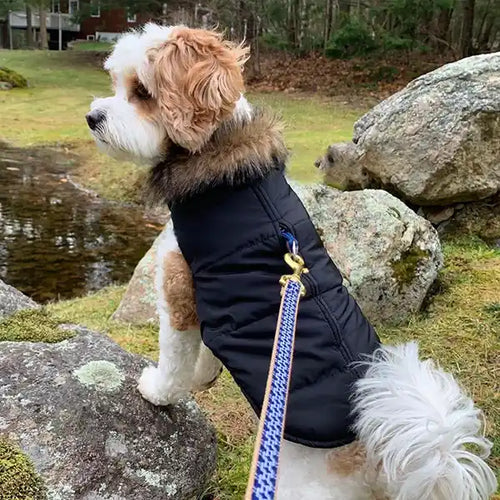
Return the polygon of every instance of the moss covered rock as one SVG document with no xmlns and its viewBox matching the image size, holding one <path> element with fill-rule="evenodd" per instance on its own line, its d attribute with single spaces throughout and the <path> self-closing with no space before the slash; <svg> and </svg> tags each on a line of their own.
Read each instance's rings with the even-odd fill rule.
<svg viewBox="0 0 500 500">
<path fill-rule="evenodd" d="M 43 342 L 52 343 L 61 341 L 69 338 L 74 335 L 71 330 L 59 328 L 61 321 L 49 314 L 43 307 L 42 309 L 22 310 L 1 321 L 0 322 L 0 341 L 14 341 Z"/>
<path fill-rule="evenodd" d="M 23 454 L 20 450 L 7 440 L 0 436 L 0 498 L 3 500 L 46 500 L 46 489 L 41 478 L 38 476 L 30 459 Z"/>
<path fill-rule="evenodd" d="M 430 288 L 437 276 L 443 260 L 438 234 L 429 221 L 419 216 L 398 199 L 383 190 L 368 190 L 345 192 L 321 185 L 300 186 L 296 184 L 295 189 L 306 206 L 323 240 L 327 250 L 344 277 L 344 284 L 359 303 L 364 314 L 374 323 L 398 323 L 404 321 L 412 314 L 420 310 Z"/>
<path fill-rule="evenodd" d="M 4 67 L 0 67 L 0 82 L 6 82 L 12 86 L 12 87 L 25 88 L 28 86 L 28 81 L 23 76 L 16 72 L 8 68 Z"/>
<path fill-rule="evenodd" d="M 429 250 L 423 250 L 417 246 L 413 246 L 401 254 L 398 260 L 392 262 L 393 275 L 400 287 L 410 284 L 415 278 L 418 271 L 419 267 L 425 260 L 429 258 Z"/>
<path fill-rule="evenodd" d="M 47 488 L 47 498 L 52 500 L 111 499 L 183 500 L 200 497 L 213 472 L 215 464 L 215 433 L 194 401 L 186 399 L 169 408 L 156 407 L 145 401 L 137 390 L 137 379 L 149 361 L 125 351 L 106 336 L 73 326 L 73 338 L 60 342 L 51 343 L 15 342 L 0 342 L 0 402 L 1 432 L 17 444 L 29 456 Z M 0 450 L 0 500 L 37 500 L 42 497 L 26 495 L 2 496 L 2 455 Z"/>
</svg>

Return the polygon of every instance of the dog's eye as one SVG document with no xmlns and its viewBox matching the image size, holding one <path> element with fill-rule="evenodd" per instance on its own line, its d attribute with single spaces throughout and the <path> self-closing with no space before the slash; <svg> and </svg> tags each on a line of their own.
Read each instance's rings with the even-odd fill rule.
<svg viewBox="0 0 500 500">
<path fill-rule="evenodd" d="M 147 100 L 151 98 L 152 97 L 151 95 L 144 86 L 140 83 L 137 83 L 139 84 L 135 87 L 134 92 L 135 96 L 141 100 Z"/>
</svg>

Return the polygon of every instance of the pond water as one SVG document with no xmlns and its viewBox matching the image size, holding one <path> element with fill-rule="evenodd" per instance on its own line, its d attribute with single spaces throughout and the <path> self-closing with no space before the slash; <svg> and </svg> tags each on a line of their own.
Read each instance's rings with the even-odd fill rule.
<svg viewBox="0 0 500 500">
<path fill-rule="evenodd" d="M 80 296 L 108 285 L 127 282 L 137 263 L 147 250 L 158 233 L 158 225 L 146 220 L 140 207 L 105 202 L 86 193 L 74 186 L 68 179 L 68 172 L 72 163 L 71 159 L 55 150 L 43 149 L 28 150 L 12 148 L 0 145 L 0 279 L 19 289 L 39 302 Z"/>
</svg>

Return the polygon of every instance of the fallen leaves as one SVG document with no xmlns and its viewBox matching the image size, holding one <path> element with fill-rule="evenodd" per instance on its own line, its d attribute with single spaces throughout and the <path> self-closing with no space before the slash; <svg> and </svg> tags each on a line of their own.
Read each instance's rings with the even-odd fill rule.
<svg viewBox="0 0 500 500">
<path fill-rule="evenodd" d="M 432 70 L 451 60 L 451 56 L 440 54 L 413 54 L 408 57 L 407 53 L 383 57 L 363 59 L 358 58 L 346 60 L 328 58 L 316 52 L 302 57 L 283 52 L 270 52 L 261 56 L 261 65 L 260 72 L 256 71 L 250 61 L 247 73 L 247 83 L 254 90 L 268 92 L 273 91 L 292 92 L 297 91 L 318 92 L 330 95 L 363 95 L 380 99 L 385 98 L 399 90 L 416 77 Z"/>
</svg>

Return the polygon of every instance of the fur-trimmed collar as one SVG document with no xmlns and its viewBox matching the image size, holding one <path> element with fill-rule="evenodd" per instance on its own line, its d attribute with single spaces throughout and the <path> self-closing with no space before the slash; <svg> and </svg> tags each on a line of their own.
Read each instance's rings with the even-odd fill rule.
<svg viewBox="0 0 500 500">
<path fill-rule="evenodd" d="M 247 120 L 229 120 L 219 127 L 205 146 L 198 153 L 192 153 L 178 146 L 174 145 L 170 148 L 165 158 L 151 170 L 147 184 L 146 194 L 149 201 L 155 203 L 169 203 L 183 199 L 205 191 L 210 188 L 223 184 L 234 186 L 261 178 L 278 165 L 284 165 L 288 156 L 284 143 L 281 124 L 272 113 L 260 110 L 254 110 L 251 118 Z"/>
</svg>

